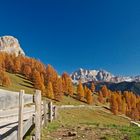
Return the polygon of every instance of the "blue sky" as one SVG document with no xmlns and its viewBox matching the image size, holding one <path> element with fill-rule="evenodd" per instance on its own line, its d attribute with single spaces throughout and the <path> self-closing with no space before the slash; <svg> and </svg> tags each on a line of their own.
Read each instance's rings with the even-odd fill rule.
<svg viewBox="0 0 140 140">
<path fill-rule="evenodd" d="M 7 35 L 12 35 L 18 38 L 22 47 L 25 51 L 28 56 L 34 57 L 39 59 L 46 64 L 50 64 L 54 66 L 59 73 L 66 71 L 70 73 L 75 70 L 81 67 L 89 69 L 105 69 L 115 74 L 120 75 L 135 75 L 140 74 L 140 1 L 138 0 L 77 0 L 16 0 L 2 0 L 0 6 L 0 36 Z"/>
</svg>

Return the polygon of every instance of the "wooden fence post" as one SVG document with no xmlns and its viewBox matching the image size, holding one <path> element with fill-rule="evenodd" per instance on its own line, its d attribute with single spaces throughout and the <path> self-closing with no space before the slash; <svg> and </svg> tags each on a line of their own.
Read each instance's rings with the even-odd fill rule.
<svg viewBox="0 0 140 140">
<path fill-rule="evenodd" d="M 41 136 L 41 116 L 42 118 L 41 113 L 41 91 L 40 90 L 36 90 L 35 95 L 35 140 L 40 140 Z"/>
<path fill-rule="evenodd" d="M 47 108 L 46 104 L 47 104 L 46 100 L 43 101 L 43 105 L 44 109 L 43 107 L 44 113 L 44 124 L 46 127 L 47 123 Z"/>
<path fill-rule="evenodd" d="M 18 140 L 23 140 L 23 117 L 24 103 L 24 90 L 21 90 L 19 93 L 19 109 L 18 122 L 18 135 L 17 138 L 18 136 Z"/>
<path fill-rule="evenodd" d="M 53 107 L 52 102 L 49 102 L 48 106 L 49 116 L 49 122 L 52 122 L 53 118 Z"/>
<path fill-rule="evenodd" d="M 57 108 L 58 107 L 54 106 L 54 119 L 57 119 L 57 114 L 58 116 L 57 112 L 58 114 Z"/>
</svg>

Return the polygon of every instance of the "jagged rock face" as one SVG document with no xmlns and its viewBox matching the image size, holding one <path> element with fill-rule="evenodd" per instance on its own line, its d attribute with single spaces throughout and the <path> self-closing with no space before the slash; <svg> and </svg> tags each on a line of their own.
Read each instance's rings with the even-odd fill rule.
<svg viewBox="0 0 140 140">
<path fill-rule="evenodd" d="M 20 46 L 20 45 L 17 39 L 12 36 L 2 36 L 4 37 L 0 37 L 0 50 L 1 52 L 5 52 L 11 54 L 15 54 L 17 57 L 20 53 L 20 55 L 25 55 L 25 54 L 21 47 Z"/>
<path fill-rule="evenodd" d="M 110 73 L 104 70 L 87 70 L 80 68 L 80 69 L 71 74 L 72 79 L 75 81 L 81 80 L 84 84 L 84 82 L 93 81 L 111 81 L 112 77 L 113 77 L 115 76 Z"/>
<path fill-rule="evenodd" d="M 126 76 L 122 77 L 124 76 L 115 76 L 109 72 L 108 72 L 104 70 L 88 70 L 80 68 L 80 69 L 76 71 L 71 74 L 71 77 L 74 83 L 78 83 L 79 79 L 80 80 L 84 83 L 92 81 L 99 82 L 107 82 L 118 83 L 126 81 L 126 82 L 130 82 L 134 81 L 136 82 L 140 82 L 140 78 L 139 74 L 138 76 L 130 76 L 124 77 Z"/>
</svg>

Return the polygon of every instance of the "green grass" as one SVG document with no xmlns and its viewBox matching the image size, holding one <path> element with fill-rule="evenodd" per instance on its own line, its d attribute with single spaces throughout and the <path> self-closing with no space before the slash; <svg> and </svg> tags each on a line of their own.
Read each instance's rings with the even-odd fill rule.
<svg viewBox="0 0 140 140">
<path fill-rule="evenodd" d="M 77 127 L 92 128 L 92 130 L 91 131 L 100 136 L 100 139 L 107 140 L 120 140 L 124 138 L 126 135 L 126 139 L 131 140 L 139 140 L 140 138 L 140 131 L 138 127 L 132 127 L 127 119 L 117 116 L 110 114 L 112 113 L 105 112 L 101 110 L 83 109 L 72 109 L 64 110 L 66 109 L 62 110 L 59 110 L 59 115 L 58 119 L 49 124 L 48 125 L 48 126 L 42 129 L 42 140 L 53 140 L 57 138 L 57 134 L 56 133 L 60 131 L 61 133 L 61 131 L 67 133 L 63 130 L 70 130 L 70 131 L 74 129 L 78 131 L 78 135 L 82 137 L 86 134 L 90 136 L 90 132 L 86 132 L 78 129 Z M 20 91 L 22 88 L 27 93 L 31 94 L 35 91 L 34 90 L 32 83 L 23 76 L 16 74 L 7 73 L 9 76 L 11 80 L 12 85 L 9 87 L 3 87 L 1 86 L 0 88 L 3 89 L 14 91 Z M 53 101 L 54 104 L 59 105 L 80 105 L 82 104 L 86 105 L 86 104 L 75 99 L 71 97 L 64 96 L 63 100 L 60 102 Z M 29 140 L 30 138 L 30 133 L 25 139 L 25 140 Z M 96 95 L 95 94 L 94 96 L 95 102 L 97 99 Z M 93 104 L 99 104 L 96 102 Z M 80 139 L 81 138 L 77 139 L 80 140 Z"/>
<path fill-rule="evenodd" d="M 69 125 L 84 124 L 91 125 L 96 123 L 97 124 L 101 124 L 99 123 L 107 125 L 109 124 L 122 125 L 128 126 L 129 125 L 129 121 L 121 117 L 116 116 L 111 114 L 112 113 L 107 113 L 101 110 L 84 109 L 84 108 L 82 109 L 76 109 L 60 110 L 59 112 L 60 116 L 60 120 L 62 120 L 63 124 L 67 125 L 71 124 Z"/>
<path fill-rule="evenodd" d="M 67 130 L 72 131 L 73 129 L 78 132 L 79 138 L 74 140 L 83 140 L 79 137 L 87 136 L 87 140 L 89 139 L 90 140 L 89 136 L 94 132 L 97 137 L 104 140 L 120 140 L 125 138 L 129 140 L 139 140 L 140 138 L 140 132 L 138 127 L 134 127 L 130 126 L 130 122 L 126 119 L 118 116 L 112 115 L 111 113 L 107 113 L 101 110 L 83 109 L 69 109 L 67 110 L 63 109 L 65 110 L 59 110 L 59 115 L 58 119 L 54 121 L 45 128 L 42 131 L 42 140 L 48 139 L 49 140 L 56 139 L 61 136 L 57 136 L 58 134 L 63 132 L 65 135 L 66 131 Z M 78 127 L 84 128 L 88 128 L 92 129 L 90 131 L 86 131 L 78 130 Z"/>
<path fill-rule="evenodd" d="M 0 86 L 1 89 L 9 90 L 14 91 L 18 91 L 22 90 L 20 89 L 25 90 L 26 93 L 33 93 L 34 92 L 34 88 L 33 87 L 32 82 L 31 82 L 25 78 L 25 77 L 18 74 L 15 74 L 7 73 L 11 80 L 11 86 L 7 87 Z"/>
<path fill-rule="evenodd" d="M 79 101 L 73 98 L 68 96 L 64 96 L 61 102 L 53 101 L 53 103 L 60 106 L 61 105 L 86 105 L 86 103 Z"/>
</svg>

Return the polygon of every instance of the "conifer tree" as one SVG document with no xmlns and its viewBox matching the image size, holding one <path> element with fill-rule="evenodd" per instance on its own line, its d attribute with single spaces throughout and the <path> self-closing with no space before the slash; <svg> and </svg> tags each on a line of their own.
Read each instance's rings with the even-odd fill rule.
<svg viewBox="0 0 140 140">
<path fill-rule="evenodd" d="M 101 91 L 99 91 L 98 101 L 101 103 L 104 103 L 104 100 L 103 95 Z"/>
<path fill-rule="evenodd" d="M 118 114 L 118 104 L 116 100 L 116 94 L 112 94 L 111 96 L 110 103 L 110 108 L 112 112 L 116 115 Z"/>
<path fill-rule="evenodd" d="M 88 96 L 87 95 L 88 89 L 86 85 L 84 87 L 84 97 Z"/>
<path fill-rule="evenodd" d="M 62 75 L 62 76 L 63 90 L 64 94 L 72 96 L 74 91 L 73 90 L 73 86 L 71 78 L 65 71 Z"/>
<path fill-rule="evenodd" d="M 41 90 L 43 92 L 45 91 L 45 87 L 40 75 L 40 74 L 36 69 L 33 73 L 33 77 L 34 87 L 37 89 Z M 44 93 L 42 93 L 42 94 L 43 94 Z"/>
<path fill-rule="evenodd" d="M 61 78 L 57 78 L 57 79 L 54 83 L 54 94 L 55 100 L 60 101 L 62 100 L 63 96 L 63 92 L 62 83 L 62 79 Z"/>
<path fill-rule="evenodd" d="M 91 84 L 91 91 L 93 94 L 95 90 L 95 86 L 93 82 Z"/>
<path fill-rule="evenodd" d="M 127 106 L 125 98 L 123 98 L 122 101 L 122 108 L 121 112 L 124 114 L 126 114 L 127 108 Z"/>
<path fill-rule="evenodd" d="M 52 84 L 53 83 L 49 82 L 46 89 L 46 96 L 51 99 L 54 99 L 54 94 Z"/>
<path fill-rule="evenodd" d="M 30 78 L 32 71 L 31 72 L 31 67 L 28 65 L 24 65 L 23 68 L 23 74 L 28 78 Z"/>
<path fill-rule="evenodd" d="M 21 69 L 21 64 L 19 59 L 17 57 L 14 62 L 14 66 L 12 67 L 14 67 L 14 71 L 15 73 L 19 73 Z"/>
<path fill-rule="evenodd" d="M 131 108 L 134 109 L 136 108 L 136 104 L 137 102 L 136 97 L 134 93 L 130 92 L 131 96 L 130 100 Z"/>
<path fill-rule="evenodd" d="M 118 106 L 118 112 L 122 112 L 122 97 L 121 92 L 118 92 L 116 95 L 116 99 Z"/>
<path fill-rule="evenodd" d="M 73 90 L 73 85 L 72 81 L 70 77 L 68 77 L 67 81 L 68 89 L 68 93 L 71 97 L 72 96 L 74 91 Z"/>
<path fill-rule="evenodd" d="M 107 97 L 108 95 L 108 90 L 106 86 L 104 85 L 101 89 L 101 91 L 103 95 L 103 97 Z"/>
<path fill-rule="evenodd" d="M 84 100 L 84 89 L 82 84 L 80 80 L 79 82 L 79 86 L 78 84 L 77 91 L 78 99 L 80 100 Z"/>
<path fill-rule="evenodd" d="M 135 109 L 132 109 L 130 116 L 133 120 L 138 121 L 140 118 L 140 114 L 137 108 L 133 108 Z"/>
<path fill-rule="evenodd" d="M 93 99 L 92 92 L 90 89 L 88 89 L 86 98 L 87 102 L 87 103 L 91 105 L 93 103 Z"/>
<path fill-rule="evenodd" d="M 45 74 L 45 78 L 46 86 L 48 82 L 52 82 L 52 84 L 53 86 L 53 82 L 55 82 L 56 81 L 58 77 L 57 73 L 51 65 L 47 65 Z"/>
<path fill-rule="evenodd" d="M 11 85 L 11 81 L 9 77 L 6 75 L 4 75 L 2 83 L 2 86 L 9 87 Z"/>
</svg>

